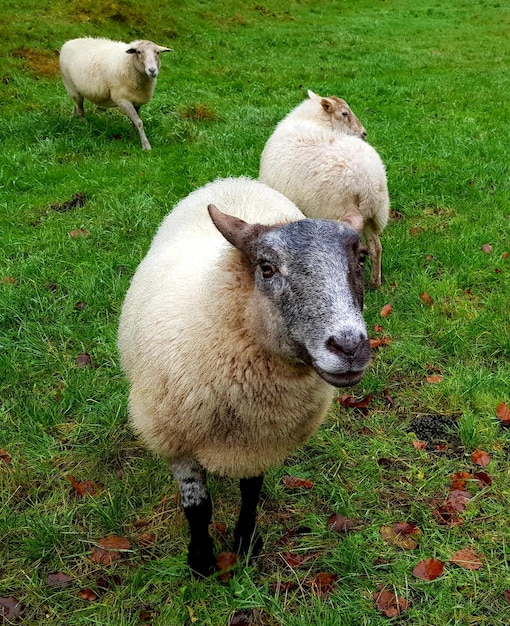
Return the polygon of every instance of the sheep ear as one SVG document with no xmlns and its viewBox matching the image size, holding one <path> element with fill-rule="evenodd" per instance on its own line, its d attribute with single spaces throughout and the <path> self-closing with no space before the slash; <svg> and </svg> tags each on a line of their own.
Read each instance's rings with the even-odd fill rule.
<svg viewBox="0 0 510 626">
<path fill-rule="evenodd" d="M 307 92 L 310 99 L 318 98 L 321 96 L 319 96 L 312 91 L 313 90 L 308 89 Z"/>
<path fill-rule="evenodd" d="M 333 112 L 333 104 L 330 99 L 325 98 L 321 98 L 321 102 L 320 103 L 324 111 L 330 114 Z"/>
<path fill-rule="evenodd" d="M 256 242 L 261 235 L 271 229 L 271 227 L 258 224 L 250 224 L 234 216 L 226 214 L 221 211 L 213 204 L 209 204 L 207 208 L 210 216 L 215 226 L 225 239 L 244 254 L 250 261 L 254 262 L 256 255 Z"/>
<path fill-rule="evenodd" d="M 136 48 L 130 48 L 125 52 L 128 54 L 135 54 L 137 52 Z"/>
<path fill-rule="evenodd" d="M 160 47 L 159 45 L 158 50 L 160 53 L 169 52 L 173 52 L 174 50 L 170 48 L 161 46 Z"/>
<path fill-rule="evenodd" d="M 358 204 L 353 204 L 348 210 L 342 217 L 341 222 L 345 222 L 351 226 L 355 230 L 360 234 L 362 233 L 364 223 L 363 216 L 359 209 L 359 197 L 358 200 Z"/>
</svg>

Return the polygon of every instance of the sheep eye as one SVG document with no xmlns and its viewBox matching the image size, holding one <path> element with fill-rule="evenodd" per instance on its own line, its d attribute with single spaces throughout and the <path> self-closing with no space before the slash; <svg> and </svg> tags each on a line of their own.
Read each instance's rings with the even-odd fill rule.
<svg viewBox="0 0 510 626">
<path fill-rule="evenodd" d="M 358 255 L 358 261 L 361 266 L 363 266 L 369 254 L 367 250 L 360 250 L 359 254 Z"/>
<path fill-rule="evenodd" d="M 270 263 L 268 261 L 262 260 L 259 264 L 260 270 L 261 268 L 262 276 L 265 278 L 270 278 L 275 274 L 276 270 L 274 266 Z"/>
<path fill-rule="evenodd" d="M 349 117 L 349 113 L 345 111 L 343 112 L 342 113 L 343 117 L 348 119 Z"/>
</svg>

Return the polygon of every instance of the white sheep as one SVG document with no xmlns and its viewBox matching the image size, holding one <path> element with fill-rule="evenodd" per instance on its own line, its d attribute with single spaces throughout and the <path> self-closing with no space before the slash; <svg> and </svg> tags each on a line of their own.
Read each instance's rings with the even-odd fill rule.
<svg viewBox="0 0 510 626">
<path fill-rule="evenodd" d="M 307 219 L 287 198 L 257 181 L 243 178 L 217 180 L 194 192 L 175 206 L 161 225 L 146 256 L 133 277 L 121 313 L 118 339 L 122 365 L 130 385 L 129 408 L 131 423 L 149 447 L 168 460 L 179 485 L 191 536 L 187 561 L 194 572 L 206 576 L 214 570 L 215 561 L 208 529 L 213 507 L 205 486 L 205 470 L 221 475 L 240 478 L 242 505 L 234 534 L 235 546 L 243 554 L 260 552 L 261 540 L 255 533 L 256 510 L 265 470 L 278 464 L 315 432 L 333 400 L 334 388 L 359 382 L 371 356 L 363 315 L 363 260 L 366 252 L 355 229 L 363 226 L 360 213 L 345 216 L 346 222 Z"/>
<path fill-rule="evenodd" d="M 379 237 L 388 222 L 389 212 L 389 200 L 385 168 L 376 150 L 364 141 L 366 134 L 365 129 L 344 100 L 336 97 L 321 97 L 308 90 L 308 98 L 281 120 L 266 144 L 261 157 L 259 179 L 271 187 L 281 192 L 294 202 L 306 216 L 315 218 L 342 219 L 343 213 L 357 206 L 364 219 L 363 234 L 372 260 L 370 286 L 377 289 L 381 284 L 381 262 L 382 248 Z"/>
<path fill-rule="evenodd" d="M 74 116 L 84 118 L 83 100 L 87 99 L 100 107 L 117 107 L 128 116 L 139 132 L 143 149 L 152 149 L 147 139 L 139 113 L 140 107 L 150 101 L 155 89 L 160 66 L 160 53 L 172 50 L 147 40 L 126 43 L 102 38 L 87 37 L 70 40 L 63 45 L 60 52 L 60 69 L 64 85 L 69 95 L 75 101 Z"/>
</svg>

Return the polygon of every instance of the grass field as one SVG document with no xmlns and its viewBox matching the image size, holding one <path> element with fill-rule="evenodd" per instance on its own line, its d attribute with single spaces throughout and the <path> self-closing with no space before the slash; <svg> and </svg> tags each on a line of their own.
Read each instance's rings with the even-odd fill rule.
<svg viewBox="0 0 510 626">
<path fill-rule="evenodd" d="M 320 626 L 398 623 L 412 626 L 499 625 L 510 622 L 510 431 L 503 424 L 510 404 L 510 163 L 508 145 L 510 76 L 508 72 L 510 8 L 497 0 L 425 0 L 293 1 L 125 0 L 1 0 L 0 15 L 0 419 L 0 622 L 59 626 L 211 625 Z M 186 565 L 187 529 L 174 482 L 166 465 L 146 451 L 127 426 L 127 390 L 116 351 L 117 319 L 129 282 L 163 216 L 188 192 L 220 176 L 257 175 L 260 153 L 275 124 L 305 97 L 308 87 L 321 94 L 344 96 L 361 120 L 387 168 L 393 218 L 382 236 L 384 287 L 366 293 L 366 321 L 373 339 L 385 339 L 362 383 L 342 392 L 318 435 L 266 478 L 259 518 L 266 548 L 256 565 L 237 563 L 228 579 L 192 580 Z M 65 40 L 86 34 L 130 41 L 143 36 L 175 50 L 164 57 L 154 99 L 141 111 L 152 152 L 141 151 L 138 134 L 123 114 L 87 107 L 88 123 L 72 118 L 72 106 L 58 75 L 58 50 Z M 236 482 L 210 479 L 215 509 L 213 531 L 218 551 L 227 551 L 239 502 Z M 412 572 L 426 558 L 445 564 L 442 574 L 427 581 Z M 126 550 L 97 553 L 99 542 L 110 536 L 124 538 Z M 353 522 L 350 532 L 334 532 L 326 521 L 336 513 Z M 291 490 L 281 481 L 287 474 L 312 482 Z M 431 423 L 445 426 L 433 441 L 422 428 Z M 465 548 L 477 554 L 458 566 L 454 555 Z M 389 303 L 393 313 L 380 316 Z"/>
</svg>

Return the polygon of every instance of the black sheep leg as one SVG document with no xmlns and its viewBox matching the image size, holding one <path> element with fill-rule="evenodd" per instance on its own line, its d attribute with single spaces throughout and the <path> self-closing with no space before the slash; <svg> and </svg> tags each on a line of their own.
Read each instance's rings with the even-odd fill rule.
<svg viewBox="0 0 510 626">
<path fill-rule="evenodd" d="M 261 475 L 256 477 L 240 480 L 240 487 L 242 502 L 239 516 L 234 533 L 235 548 L 240 555 L 246 555 L 250 552 L 252 557 L 258 556 L 262 549 L 263 542 L 261 537 L 256 531 L 256 523 L 257 509 L 264 476 Z"/>
<path fill-rule="evenodd" d="M 210 497 L 206 489 L 205 471 L 195 459 L 189 457 L 171 463 L 171 467 L 180 489 L 185 514 L 189 524 L 190 534 L 190 541 L 188 549 L 188 563 L 194 574 L 201 576 L 210 576 L 214 571 L 216 562 L 213 550 L 213 543 L 208 530 L 212 515 L 212 505 Z"/>
</svg>

